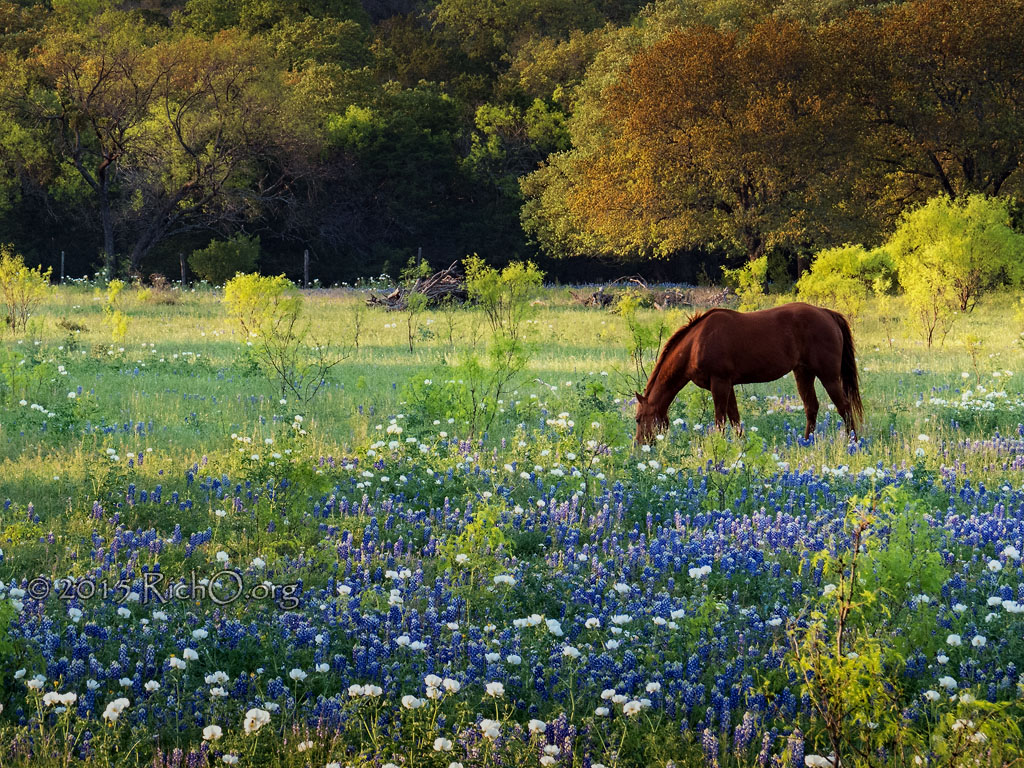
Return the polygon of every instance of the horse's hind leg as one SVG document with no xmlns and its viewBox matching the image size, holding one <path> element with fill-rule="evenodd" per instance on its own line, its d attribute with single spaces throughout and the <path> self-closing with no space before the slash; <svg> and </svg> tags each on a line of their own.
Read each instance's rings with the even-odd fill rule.
<svg viewBox="0 0 1024 768">
<path fill-rule="evenodd" d="M 852 422 L 852 415 L 850 411 L 850 406 L 840 379 L 837 377 L 822 380 L 823 386 L 836 407 L 839 414 L 842 419 L 847 433 L 851 431 L 850 426 Z"/>
<path fill-rule="evenodd" d="M 816 420 L 819 408 L 819 404 L 814 385 L 814 375 L 801 367 L 793 370 L 798 392 L 804 405 L 806 418 L 805 439 L 809 439 L 816 426 Z"/>
<path fill-rule="evenodd" d="M 738 432 L 742 433 L 741 421 L 739 416 L 737 399 L 734 388 L 730 388 L 730 395 L 727 410 L 729 420 L 733 426 Z"/>
<path fill-rule="evenodd" d="M 710 388 L 714 404 L 715 416 L 715 424 L 717 428 L 724 430 L 727 418 L 730 417 L 730 409 L 735 407 L 735 394 L 731 382 L 725 379 L 711 379 Z M 737 410 L 737 422 L 738 420 L 738 408 Z"/>
</svg>

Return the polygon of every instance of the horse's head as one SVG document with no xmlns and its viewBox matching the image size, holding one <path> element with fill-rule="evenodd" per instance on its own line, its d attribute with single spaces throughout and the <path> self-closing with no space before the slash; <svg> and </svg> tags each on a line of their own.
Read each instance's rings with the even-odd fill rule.
<svg viewBox="0 0 1024 768">
<path fill-rule="evenodd" d="M 637 430 L 635 438 L 636 442 L 643 444 L 648 444 L 652 442 L 656 434 L 667 430 L 669 424 L 667 413 L 658 412 L 651 404 L 647 396 L 637 392 L 637 409 L 636 414 Z"/>
</svg>

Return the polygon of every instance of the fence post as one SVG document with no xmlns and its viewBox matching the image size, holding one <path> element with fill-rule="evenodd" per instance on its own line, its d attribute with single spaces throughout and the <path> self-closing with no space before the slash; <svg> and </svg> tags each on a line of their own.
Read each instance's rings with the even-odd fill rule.
<svg viewBox="0 0 1024 768">
<path fill-rule="evenodd" d="M 181 279 L 181 285 L 183 289 L 186 284 L 186 263 L 185 256 L 183 252 L 179 252 L 179 256 Z"/>
<path fill-rule="evenodd" d="M 309 288 L 309 253 L 308 249 L 304 250 L 303 259 L 304 288 Z"/>
<path fill-rule="evenodd" d="M 63 284 L 65 280 L 65 251 L 62 250 L 60 256 L 60 283 Z"/>
</svg>

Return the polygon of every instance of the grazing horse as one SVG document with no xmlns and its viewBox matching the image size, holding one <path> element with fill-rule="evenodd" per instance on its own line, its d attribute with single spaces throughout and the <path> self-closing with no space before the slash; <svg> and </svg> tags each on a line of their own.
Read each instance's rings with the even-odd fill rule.
<svg viewBox="0 0 1024 768">
<path fill-rule="evenodd" d="M 814 431 L 819 406 L 814 387 L 814 378 L 819 378 L 838 411 L 848 432 L 855 430 L 863 414 L 853 343 L 848 321 L 838 312 L 802 303 L 792 303 L 745 314 L 720 307 L 695 315 L 667 341 L 651 374 L 644 393 L 637 393 L 637 442 L 649 443 L 657 432 L 668 429 L 668 407 L 688 381 L 712 392 L 716 425 L 724 428 L 727 417 L 735 427 L 740 421 L 734 385 L 773 381 L 792 371 L 806 412 L 805 440 Z"/>
</svg>

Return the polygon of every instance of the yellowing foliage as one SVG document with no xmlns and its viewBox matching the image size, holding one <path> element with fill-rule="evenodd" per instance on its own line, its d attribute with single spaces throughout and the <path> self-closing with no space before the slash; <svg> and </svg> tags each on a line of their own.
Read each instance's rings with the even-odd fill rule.
<svg viewBox="0 0 1024 768">
<path fill-rule="evenodd" d="M 1008 282 L 1019 283 L 1024 276 L 1024 236 L 1011 229 L 1009 212 L 1005 202 L 978 194 L 955 200 L 946 197 L 938 197 L 904 215 L 898 228 L 886 245 L 886 250 L 891 254 L 901 287 L 930 347 L 937 332 L 945 336 L 959 312 L 971 312 L 980 296 L 1000 284 Z"/>
<path fill-rule="evenodd" d="M 4 303 L 6 324 L 15 331 L 24 331 L 32 312 L 50 293 L 50 279 L 52 270 L 33 269 L 26 266 L 22 256 L 14 252 L 13 247 L 6 244 L 0 246 L 0 297 Z"/>
<path fill-rule="evenodd" d="M 797 294 L 802 300 L 831 308 L 846 314 L 855 316 L 860 312 L 866 299 L 874 293 L 884 294 L 893 287 L 893 269 L 887 253 L 882 249 L 869 250 L 860 245 L 849 244 L 821 251 L 815 256 L 810 269 L 797 282 Z"/>
</svg>

